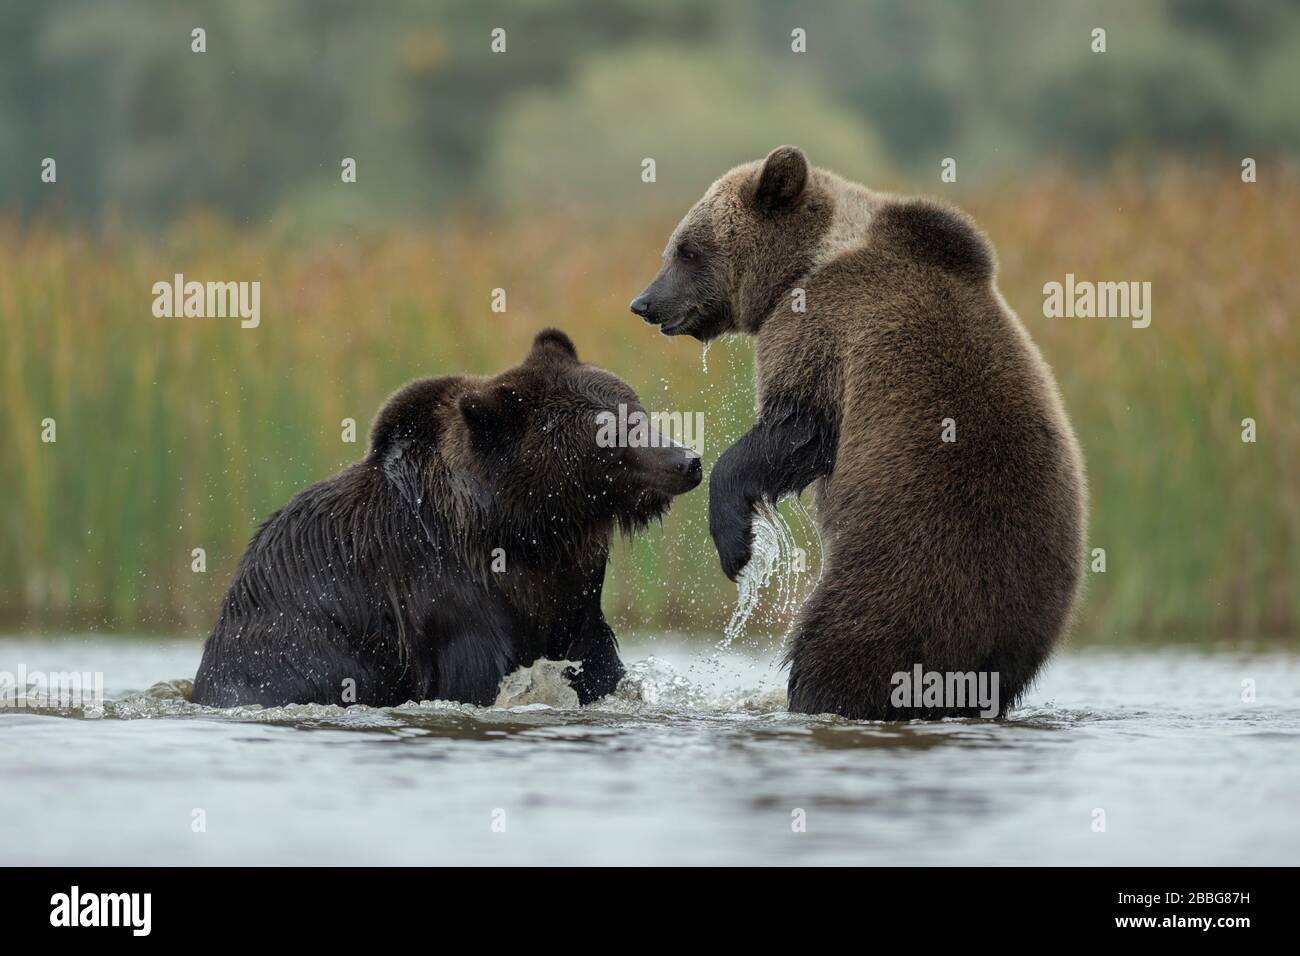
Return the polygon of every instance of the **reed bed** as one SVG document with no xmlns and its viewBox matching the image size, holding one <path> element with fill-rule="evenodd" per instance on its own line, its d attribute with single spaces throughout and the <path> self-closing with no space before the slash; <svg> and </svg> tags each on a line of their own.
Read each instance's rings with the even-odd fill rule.
<svg viewBox="0 0 1300 956">
<path fill-rule="evenodd" d="M 0 334 L 3 338 L 3 549 L 0 553 L 0 616 L 6 627 L 202 632 L 210 623 L 235 563 L 256 524 L 298 490 L 364 454 L 367 424 L 387 394 L 412 376 L 495 371 L 519 360 L 536 330 L 550 324 L 569 331 L 583 357 L 625 377 L 650 409 L 703 413 L 705 468 L 753 421 L 752 348 L 743 339 L 717 342 L 705 358 L 695 341 L 660 337 L 627 312 L 626 303 L 648 280 L 672 223 L 572 211 L 520 221 L 460 217 L 394 233 L 292 237 L 273 229 L 237 229 L 210 215 L 194 214 L 161 236 L 0 220 Z M 1217 640 L 1296 634 L 1300 623 L 1300 377 L 1300 278 L 1300 178 L 1245 186 L 1235 177 L 1173 168 L 1157 179 L 1121 172 L 1090 184 L 1061 173 L 954 197 L 982 222 L 1000 252 L 1000 287 L 1055 370 L 1087 457 L 1091 497 L 1090 546 L 1106 550 L 1106 573 L 1091 573 L 1077 640 Z M 636 542 L 620 542 L 607 580 L 606 609 L 618 629 L 721 632 L 735 603 L 736 589 L 721 576 L 707 532 L 705 488 L 679 500 L 664 524 Z M 261 327 L 241 330 L 237 319 L 155 319 L 151 286 L 180 272 L 188 279 L 261 281 Z M 1152 282 L 1152 327 L 1134 330 L 1125 319 L 1044 318 L 1042 286 L 1068 273 L 1081 279 Z M 784 608 L 767 608 L 757 628 L 778 633 L 788 619 Z M 1242 418 L 1257 422 L 1258 442 L 1241 442 Z M 358 421 L 356 444 L 341 441 L 345 417 Z M 57 442 L 40 441 L 45 418 L 56 420 Z M 194 548 L 206 549 L 206 573 L 191 570 Z M 490 309 L 495 288 L 506 290 L 506 312 Z"/>
</svg>

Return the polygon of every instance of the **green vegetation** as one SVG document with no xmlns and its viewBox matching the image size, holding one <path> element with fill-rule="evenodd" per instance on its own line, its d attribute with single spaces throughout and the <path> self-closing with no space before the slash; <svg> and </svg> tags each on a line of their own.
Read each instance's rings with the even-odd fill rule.
<svg viewBox="0 0 1300 956">
<path fill-rule="evenodd" d="M 594 197 L 617 206 L 692 199 L 722 167 L 783 142 L 798 142 L 816 159 L 876 181 L 891 168 L 929 182 L 943 157 L 957 157 L 963 182 L 1034 170 L 1050 159 L 1103 175 L 1113 159 L 1224 150 L 1266 161 L 1294 153 L 1300 142 L 1294 92 L 1300 85 L 1300 5 L 1269 0 L 1103 0 L 1086 4 L 1035 0 L 833 0 L 796 6 L 781 0 L 509 0 L 391 0 L 378 4 L 315 0 L 168 0 L 63 1 L 5 4 L 0 13 L 0 209 L 39 210 L 82 221 L 114 216 L 160 228 L 202 204 L 233 221 L 388 225 L 454 209 L 493 207 L 503 194 L 534 203 Z M 359 184 L 346 194 L 336 189 L 341 157 L 358 159 Z M 650 155 L 660 168 L 654 192 L 639 188 L 638 163 Z M 39 165 L 47 155 L 60 163 L 58 189 L 39 181 Z M 507 53 L 490 52 L 490 30 L 507 30 Z M 206 29 L 207 53 L 190 52 L 193 28 Z M 794 28 L 806 30 L 807 53 L 790 51 Z M 1093 28 L 1107 30 L 1105 54 L 1091 51 Z"/>
<path fill-rule="evenodd" d="M 0 334 L 3 338 L 3 549 L 0 553 L 0 605 L 8 626 L 205 629 L 252 528 L 293 493 L 363 454 L 366 424 L 386 395 L 409 377 L 461 371 L 491 372 L 518 360 L 538 327 L 555 324 L 572 334 L 583 356 L 628 378 L 650 408 L 705 413 L 705 467 L 752 421 L 751 348 L 742 340 L 716 343 L 705 371 L 695 342 L 658 337 L 625 309 L 653 271 L 671 220 L 573 215 L 566 218 L 456 219 L 432 227 L 303 242 L 191 216 L 156 243 L 118 232 L 0 224 Z M 985 225 L 1001 256 L 1001 288 L 1055 368 L 1087 456 L 1092 498 L 1091 544 L 1107 551 L 1107 574 L 1092 574 L 1079 632 L 1083 637 L 1222 639 L 1296 633 L 1300 618 L 1300 486 L 1293 473 L 1300 456 L 1300 338 L 1295 334 L 1300 177 L 1245 186 L 1229 163 L 1214 173 L 1168 167 L 1156 183 L 1123 172 L 1085 186 L 1062 174 L 1043 174 L 1028 182 L 953 195 Z M 606 604 L 617 627 L 720 631 L 735 601 L 708 540 L 704 489 L 682 499 L 660 530 L 615 554 Z M 1150 280 L 1153 288 L 1153 325 L 1140 331 L 1123 320 L 1042 318 L 1042 285 L 1071 271 L 1081 279 Z M 261 327 L 243 331 L 236 319 L 156 319 L 150 286 L 176 272 L 196 278 L 261 280 Z M 1258 422 L 1259 442 L 1242 444 L 1240 422 L 1248 415 Z M 57 444 L 40 443 L 40 421 L 57 420 Z M 508 290 L 507 314 L 488 308 L 495 286 Z M 207 574 L 190 572 L 192 548 L 207 550 Z M 360 423 L 357 445 L 340 441 L 347 416 Z"/>
<path fill-rule="evenodd" d="M 1093 547 L 1106 548 L 1107 573 L 1092 575 L 1079 634 L 1107 639 L 1228 638 L 1300 633 L 1300 392 L 1296 388 L 1300 181 L 1293 158 L 1300 143 L 1300 6 L 1267 0 L 1047 3 L 1036 0 L 827 0 L 795 11 L 783 0 L 605 0 L 392 2 L 66 0 L 0 6 L 0 428 L 0 535 L 0 626 L 205 629 L 252 528 L 291 494 L 362 454 L 366 424 L 387 393 L 412 376 L 498 369 L 516 361 L 540 326 L 570 331 L 584 356 L 628 378 L 652 409 L 704 412 L 706 467 L 753 419 L 750 343 L 718 342 L 704 366 L 693 343 L 659 338 L 625 307 L 650 276 L 676 216 L 730 165 L 797 141 L 817 163 L 875 187 L 938 193 L 965 206 L 985 224 L 1001 255 L 1001 288 L 1055 368 L 1089 459 Z M 736 596 L 715 565 L 702 490 L 682 500 L 662 528 L 617 552 L 606 599 L 617 626 L 720 630 Z M 1041 286 L 1069 273 L 1083 280 L 1152 282 L 1153 326 L 1137 331 L 1122 320 L 1043 319 Z M 243 331 L 236 320 L 154 318 L 151 285 L 180 272 L 195 280 L 261 281 L 261 328 Z M 1240 182 L 1243 156 L 1259 161 L 1259 183 Z M 939 182 L 944 157 L 958 160 L 958 183 Z M 508 290 L 506 314 L 488 309 L 491 289 Z M 1244 417 L 1258 421 L 1258 443 L 1239 441 Z M 343 418 L 358 420 L 358 444 L 341 442 Z M 190 572 L 192 548 L 207 549 L 207 573 Z M 56 419 L 58 443 L 40 442 L 42 419 Z M 507 29 L 508 53 L 488 48 L 495 27 Z M 357 160 L 357 182 L 340 181 L 342 158 Z M 791 52 L 793 28 L 807 30 L 807 53 Z M 193 28 L 206 29 L 207 52 L 190 52 Z M 1108 31 L 1105 54 L 1090 50 L 1095 27 Z M 41 181 L 44 158 L 57 160 L 57 182 Z M 643 159 L 656 160 L 656 182 L 641 182 Z"/>
</svg>

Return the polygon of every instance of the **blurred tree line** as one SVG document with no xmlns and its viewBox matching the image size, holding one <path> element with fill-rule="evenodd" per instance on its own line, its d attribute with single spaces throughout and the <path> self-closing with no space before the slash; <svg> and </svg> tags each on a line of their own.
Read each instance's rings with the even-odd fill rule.
<svg viewBox="0 0 1300 956">
<path fill-rule="evenodd" d="M 780 0 L 538 0 L 357 3 L 350 0 L 180 0 L 21 0 L 0 5 L 0 208 L 94 220 L 108 214 L 141 223 L 165 223 L 193 206 L 211 207 L 235 223 L 287 220 L 313 226 L 569 201 L 619 204 L 692 198 L 727 165 L 760 155 L 779 141 L 798 141 L 820 163 L 854 176 L 933 177 L 943 156 L 957 156 L 965 180 L 1056 162 L 1096 171 L 1118 158 L 1220 150 L 1260 158 L 1300 145 L 1300 4 L 1274 0 L 1043 3 L 1039 0 L 829 0 L 801 5 Z M 641 158 L 656 157 L 659 192 L 639 190 Z M 338 190 L 340 160 L 357 158 L 359 189 Z M 58 189 L 40 182 L 40 162 L 48 155 L 58 162 Z M 193 28 L 206 30 L 207 53 L 190 52 Z M 506 53 L 491 52 L 490 31 L 506 29 Z M 791 52 L 791 30 L 807 32 L 807 53 Z M 1091 50 L 1092 28 L 1107 30 L 1106 53 Z"/>
</svg>

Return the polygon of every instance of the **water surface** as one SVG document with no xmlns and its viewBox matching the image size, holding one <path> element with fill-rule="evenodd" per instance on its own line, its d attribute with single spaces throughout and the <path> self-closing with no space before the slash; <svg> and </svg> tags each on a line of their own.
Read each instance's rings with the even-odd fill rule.
<svg viewBox="0 0 1300 956">
<path fill-rule="evenodd" d="M 1300 657 L 1282 651 L 1071 651 L 1058 655 L 1012 720 L 886 725 L 786 714 L 775 639 L 756 651 L 662 638 L 623 641 L 631 676 L 609 700 L 590 708 L 479 708 L 432 702 L 385 709 L 310 706 L 221 711 L 144 693 L 159 680 L 192 676 L 201 652 L 197 642 L 95 637 L 0 638 L 0 669 L 103 671 L 107 701 L 102 719 L 72 709 L 0 710 L 0 864 L 90 864 L 791 863 L 866 864 L 1279 864 L 1300 862 Z M 1243 681 L 1254 681 L 1256 701 L 1243 703 Z"/>
</svg>

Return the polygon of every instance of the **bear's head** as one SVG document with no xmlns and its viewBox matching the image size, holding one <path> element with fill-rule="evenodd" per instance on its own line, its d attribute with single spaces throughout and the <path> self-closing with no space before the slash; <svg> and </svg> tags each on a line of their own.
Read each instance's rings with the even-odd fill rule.
<svg viewBox="0 0 1300 956">
<path fill-rule="evenodd" d="M 714 183 L 676 227 L 663 253 L 663 265 L 649 286 L 630 305 L 631 311 L 669 335 L 690 335 L 704 342 L 728 332 L 752 332 L 810 268 L 829 229 L 835 205 L 832 192 L 824 185 L 828 174 L 811 169 L 803 153 L 794 146 L 780 146 L 762 160 L 736 167 Z"/>
<path fill-rule="evenodd" d="M 696 487 L 703 476 L 699 455 L 653 431 L 611 430 L 607 424 L 645 414 L 636 393 L 610 372 L 581 361 L 570 338 L 558 329 L 539 332 L 522 363 L 493 377 L 428 379 L 412 383 L 391 397 L 372 429 L 372 459 L 409 499 L 423 501 L 453 523 L 453 534 L 483 533 L 501 538 L 502 546 L 525 546 L 543 558 L 560 550 L 570 554 L 605 540 L 616 526 L 628 534 L 667 512 L 672 498 Z"/>
</svg>

